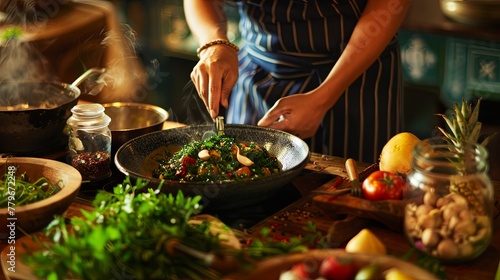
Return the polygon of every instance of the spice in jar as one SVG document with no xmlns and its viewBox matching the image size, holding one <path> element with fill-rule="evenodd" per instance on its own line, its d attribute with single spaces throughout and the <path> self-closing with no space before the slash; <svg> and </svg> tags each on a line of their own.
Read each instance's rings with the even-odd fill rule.
<svg viewBox="0 0 500 280">
<path fill-rule="evenodd" d="M 110 176 L 110 168 L 109 170 L 110 162 L 110 156 L 107 152 L 98 151 L 96 152 L 88 152 L 75 155 L 72 159 L 72 165 L 81 173 L 82 177 L 90 180 L 94 180 L 104 178 Z"/>
<path fill-rule="evenodd" d="M 67 130 L 69 138 L 68 145 L 70 154 L 69 156 L 71 165 L 79 171 L 84 181 L 95 181 L 107 178 L 111 175 L 111 132 L 108 126 L 110 122 L 110 118 L 105 113 L 104 107 L 100 104 L 81 104 L 74 106 L 71 110 L 73 114 L 67 121 L 68 126 Z"/>
</svg>

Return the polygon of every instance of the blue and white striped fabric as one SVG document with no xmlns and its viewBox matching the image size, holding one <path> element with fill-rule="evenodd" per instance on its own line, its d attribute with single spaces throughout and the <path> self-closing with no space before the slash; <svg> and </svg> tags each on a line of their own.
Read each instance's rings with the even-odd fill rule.
<svg viewBox="0 0 500 280">
<path fill-rule="evenodd" d="M 239 54 L 239 66 L 240 76 L 231 96 L 227 117 L 228 123 L 256 124 L 278 99 L 284 96 L 310 91 L 322 83 L 328 74 L 347 43 L 359 17 L 366 4 L 366 0 L 295 1 L 275 0 L 238 1 L 240 16 L 240 29 L 245 43 Z M 391 136 L 398 133 L 401 125 L 402 87 L 402 78 L 400 72 L 400 58 L 397 38 L 394 39 L 375 63 L 349 87 L 335 105 L 326 115 L 315 137 L 307 140 L 313 152 L 353 158 L 365 162 L 377 162 L 381 149 Z"/>
</svg>

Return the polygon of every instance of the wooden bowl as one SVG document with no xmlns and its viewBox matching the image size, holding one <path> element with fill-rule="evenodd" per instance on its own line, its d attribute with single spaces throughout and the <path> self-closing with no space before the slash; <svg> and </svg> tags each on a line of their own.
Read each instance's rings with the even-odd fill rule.
<svg viewBox="0 0 500 280">
<path fill-rule="evenodd" d="M 21 237 L 21 232 L 19 228 L 28 233 L 32 233 L 41 230 L 51 222 L 55 214 L 63 214 L 73 201 L 77 194 L 81 184 L 82 178 L 80 174 L 74 167 L 58 161 L 38 158 L 20 157 L 16 158 L 0 158 L 0 171 L 10 175 L 11 170 L 17 176 L 26 173 L 32 181 L 42 177 L 47 178 L 51 183 L 55 184 L 59 181 L 60 190 L 48 198 L 30 204 L 19 206 L 15 205 L 11 208 L 0 208 L 0 239 L 11 239 Z M 10 225 L 15 225 L 17 230 L 11 230 Z"/>
<path fill-rule="evenodd" d="M 248 273 L 231 275 L 224 278 L 226 280 L 264 279 L 268 280 L 279 279 L 282 272 L 289 270 L 294 265 L 306 261 L 309 265 L 320 264 L 322 260 L 329 256 L 347 257 L 352 258 L 353 263 L 360 268 L 373 262 L 378 262 L 382 271 L 392 268 L 397 268 L 403 271 L 408 275 L 416 279 L 437 280 L 438 278 L 429 272 L 415 265 L 392 256 L 386 255 L 376 255 L 352 253 L 348 253 L 342 249 L 318 249 L 300 253 L 280 256 L 271 258 L 257 264 L 256 268 Z"/>
</svg>

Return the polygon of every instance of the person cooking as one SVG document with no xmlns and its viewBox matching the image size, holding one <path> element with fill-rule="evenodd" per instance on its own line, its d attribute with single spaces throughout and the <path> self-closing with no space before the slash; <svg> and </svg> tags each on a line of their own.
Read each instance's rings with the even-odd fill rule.
<svg viewBox="0 0 500 280">
<path fill-rule="evenodd" d="M 199 61 L 191 72 L 191 79 L 213 118 L 219 114 L 221 105 L 227 109 L 227 123 L 251 124 L 286 131 L 307 140 L 312 152 L 352 158 L 366 162 L 376 162 L 384 144 L 402 129 L 402 79 L 397 32 L 410 6 L 411 0 L 295 0 L 291 1 L 275 0 L 249 0 L 230 2 L 237 3 L 240 17 L 239 27 L 244 43 L 240 49 L 227 39 L 227 20 L 224 11 L 225 0 L 184 0 L 184 11 L 189 27 L 201 46 L 198 50 Z"/>
</svg>

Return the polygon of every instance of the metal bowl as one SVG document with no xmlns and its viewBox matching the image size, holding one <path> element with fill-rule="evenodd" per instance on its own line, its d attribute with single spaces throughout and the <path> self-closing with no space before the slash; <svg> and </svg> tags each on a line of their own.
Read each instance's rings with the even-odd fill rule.
<svg viewBox="0 0 500 280">
<path fill-rule="evenodd" d="M 79 172 L 73 167 L 69 165 L 58 161 L 46 159 L 25 157 L 12 157 L 10 158 L 0 158 L 0 169 L 3 174 L 15 175 L 11 178 L 15 178 L 24 173 L 33 181 L 42 177 L 47 178 L 51 183 L 55 184 L 60 181 L 58 185 L 62 188 L 50 197 L 33 203 L 19 206 L 15 205 L 11 208 L 0 208 L 0 239 L 10 238 L 12 236 L 21 236 L 21 232 L 12 231 L 8 226 L 11 222 L 15 223 L 17 229 L 21 229 L 28 233 L 32 233 L 41 230 L 51 222 L 56 214 L 61 215 L 66 211 L 76 196 L 81 186 L 82 178 Z M 13 210 L 15 215 L 10 215 Z"/>
<path fill-rule="evenodd" d="M 102 104 L 105 108 L 105 113 L 111 118 L 111 122 L 109 125 L 112 135 L 112 149 L 115 151 L 126 142 L 136 137 L 152 132 L 158 131 L 162 129 L 164 122 L 168 119 L 169 115 L 167 111 L 158 106 L 147 104 L 128 102 L 116 102 L 112 103 Z"/>
<path fill-rule="evenodd" d="M 230 136 L 241 142 L 248 142 L 252 141 L 265 148 L 279 160 L 282 165 L 282 169 L 280 173 L 258 179 L 219 183 L 193 182 L 184 182 L 169 180 L 163 181 L 162 191 L 169 193 L 176 193 L 179 189 L 186 195 L 191 196 L 198 195 L 202 196 L 202 204 L 205 209 L 231 209 L 254 205 L 267 199 L 288 183 L 301 172 L 308 162 L 310 154 L 307 144 L 301 139 L 289 133 L 272 129 L 253 126 L 228 124 L 224 127 L 226 135 Z M 160 184 L 161 180 L 152 177 L 152 171 L 158 167 L 158 163 L 153 156 L 164 152 L 165 147 L 171 145 L 177 145 L 181 146 L 194 141 L 200 141 L 204 133 L 214 129 L 214 125 L 196 125 L 169 129 L 151 133 L 132 139 L 119 148 L 115 156 L 115 166 L 123 173 L 133 178 L 144 178 L 150 181 L 150 186 L 156 186 Z"/>
<path fill-rule="evenodd" d="M 440 7 L 444 15 L 452 20 L 460 23 L 476 25 L 500 25 L 500 1 L 496 0 L 440 0 Z"/>
</svg>

